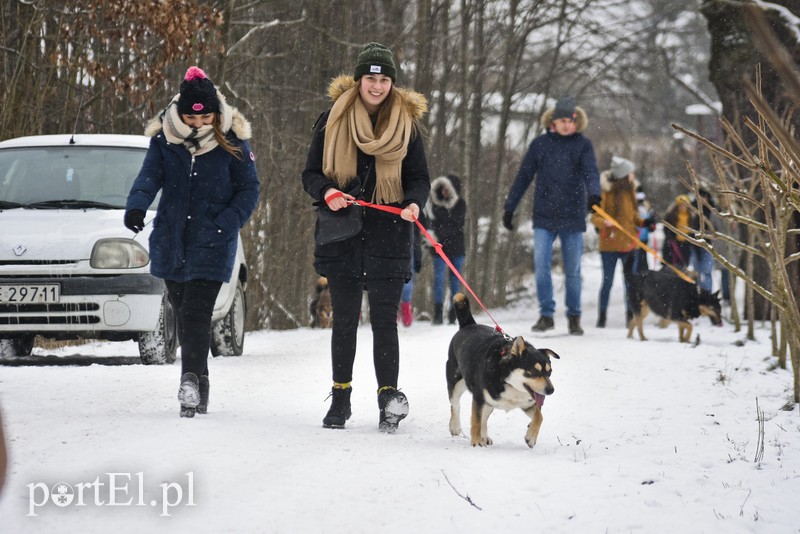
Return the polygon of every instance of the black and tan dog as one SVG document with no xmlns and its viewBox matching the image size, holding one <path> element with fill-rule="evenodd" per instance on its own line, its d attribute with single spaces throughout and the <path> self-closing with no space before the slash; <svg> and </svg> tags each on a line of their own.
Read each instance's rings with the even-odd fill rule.
<svg viewBox="0 0 800 534">
<path fill-rule="evenodd" d="M 491 446 L 492 441 L 487 434 L 487 421 L 495 407 L 507 411 L 517 408 L 522 409 L 531 419 L 524 438 L 529 447 L 535 446 L 543 419 L 541 410 L 545 395 L 553 394 L 554 388 L 550 379 L 551 371 L 550 357 L 559 358 L 551 349 L 537 349 L 520 337 L 512 339 L 489 326 L 476 324 L 471 312 L 467 298 L 459 292 L 453 300 L 460 328 L 451 340 L 446 367 L 447 386 L 451 407 L 450 431 L 453 436 L 461 435 L 460 412 L 460 398 L 467 389 L 473 394 L 470 436 L 472 446 Z"/>
<path fill-rule="evenodd" d="M 632 318 L 629 323 L 628 338 L 632 338 L 635 327 L 638 331 L 640 340 L 646 341 L 643 331 L 643 320 L 650 310 L 664 319 L 678 324 L 680 342 L 690 342 L 693 328 L 690 321 L 703 315 L 708 317 L 715 326 L 722 326 L 720 298 L 718 292 L 712 293 L 702 288 L 696 283 L 689 283 L 668 269 L 664 269 L 657 271 L 649 270 L 625 274 L 627 292 L 628 306 L 632 313 Z"/>
</svg>

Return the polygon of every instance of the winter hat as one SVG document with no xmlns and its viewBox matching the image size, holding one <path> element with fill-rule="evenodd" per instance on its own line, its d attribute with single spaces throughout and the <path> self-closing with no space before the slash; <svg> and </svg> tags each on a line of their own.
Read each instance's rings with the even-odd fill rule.
<svg viewBox="0 0 800 534">
<path fill-rule="evenodd" d="M 181 114 L 205 114 L 213 112 L 220 112 L 220 105 L 215 86 L 207 76 L 203 70 L 195 66 L 191 66 L 186 72 L 185 77 L 180 86 L 180 97 L 178 101 L 178 112 Z"/>
<path fill-rule="evenodd" d="M 396 82 L 396 71 L 392 51 L 384 45 L 374 42 L 369 42 L 363 49 L 359 55 L 355 69 L 354 76 L 355 80 L 359 80 L 364 75 L 369 73 L 386 75 L 391 79 L 393 83 Z"/>
<path fill-rule="evenodd" d="M 577 116 L 576 109 L 576 103 L 574 97 L 566 96 L 558 100 L 556 104 L 555 109 L 552 116 L 552 120 L 567 118 L 574 120 Z"/>
<path fill-rule="evenodd" d="M 635 166 L 631 161 L 621 157 L 613 156 L 611 162 L 610 171 L 615 179 L 619 179 L 624 178 L 635 170 Z"/>
</svg>

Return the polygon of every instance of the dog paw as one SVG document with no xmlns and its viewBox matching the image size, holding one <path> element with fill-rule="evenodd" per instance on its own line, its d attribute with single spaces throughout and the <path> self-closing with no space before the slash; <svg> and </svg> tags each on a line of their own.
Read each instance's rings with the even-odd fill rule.
<svg viewBox="0 0 800 534">
<path fill-rule="evenodd" d="M 537 442 L 537 438 L 535 437 L 525 436 L 525 441 L 529 448 L 533 448 Z"/>
<path fill-rule="evenodd" d="M 485 437 L 487 438 L 481 438 L 477 440 L 473 440 L 471 444 L 472 444 L 473 447 L 478 446 L 483 447 L 492 445 L 493 442 L 492 442 L 491 438 Z"/>
<path fill-rule="evenodd" d="M 449 426 L 449 430 L 451 435 L 455 437 L 455 436 L 459 436 L 462 434 L 462 430 L 460 424 L 451 422 Z"/>
</svg>

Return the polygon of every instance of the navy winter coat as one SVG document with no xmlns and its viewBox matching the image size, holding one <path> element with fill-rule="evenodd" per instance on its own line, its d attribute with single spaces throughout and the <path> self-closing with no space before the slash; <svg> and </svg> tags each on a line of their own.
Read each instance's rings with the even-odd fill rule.
<svg viewBox="0 0 800 534">
<path fill-rule="evenodd" d="M 579 131 L 573 135 L 562 136 L 553 131 L 548 131 L 535 138 L 530 145 L 505 202 L 504 210 L 513 213 L 525 192 L 535 177 L 533 212 L 533 226 L 551 231 L 585 232 L 588 196 L 600 196 L 599 174 L 591 141 L 582 135 L 580 126 Z M 579 113 L 579 126 L 581 117 Z"/>
<path fill-rule="evenodd" d="M 362 211 L 363 231 L 357 235 L 345 240 L 324 245 L 315 245 L 315 268 L 320 275 L 327 276 L 333 274 L 358 278 L 398 278 L 408 281 L 411 277 L 411 255 L 414 223 L 402 219 L 397 215 L 370 208 L 364 208 L 352 205 L 344 209 Z M 418 131 L 412 135 L 402 166 L 401 176 L 404 195 L 404 201 L 393 206 L 404 207 L 414 202 L 423 210 L 431 188 L 422 136 Z M 329 110 L 317 120 L 302 177 L 303 189 L 315 200 L 320 209 L 325 209 L 324 194 L 327 189 L 336 186 L 334 182 L 322 173 L 324 138 Z M 376 182 L 375 157 L 357 150 L 357 174 L 346 192 L 362 200 L 373 201 Z"/>
<path fill-rule="evenodd" d="M 163 132 L 159 131 L 152 139 L 142 167 L 133 185 L 127 201 L 126 210 L 136 209 L 146 211 L 160 189 L 161 194 L 149 242 L 152 275 L 160 278 L 182 282 L 195 279 L 205 279 L 226 282 L 230 279 L 235 260 L 238 234 L 254 210 L 259 197 L 259 182 L 251 149 L 248 143 L 229 132 L 226 139 L 243 150 L 239 160 L 220 146 L 193 159 L 188 150 L 182 145 L 168 143 Z"/>
</svg>

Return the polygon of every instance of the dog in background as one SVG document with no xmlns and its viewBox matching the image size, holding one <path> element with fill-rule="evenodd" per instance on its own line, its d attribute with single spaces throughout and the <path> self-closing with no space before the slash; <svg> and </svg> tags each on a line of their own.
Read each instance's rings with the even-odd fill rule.
<svg viewBox="0 0 800 534">
<path fill-rule="evenodd" d="M 447 387 L 451 408 L 449 428 L 451 435 L 457 436 L 461 434 L 460 411 L 460 398 L 467 389 L 472 393 L 472 410 L 470 430 L 471 446 L 489 446 L 493 443 L 487 432 L 487 421 L 494 409 L 499 408 L 507 411 L 517 408 L 522 409 L 531 419 L 524 438 L 528 446 L 533 447 L 536 443 L 543 418 L 541 411 L 545 396 L 553 393 L 550 357 L 559 358 L 551 349 L 536 349 L 520 336 L 513 339 L 489 326 L 477 324 L 472 316 L 468 300 L 463 294 L 459 293 L 452 298 L 460 328 L 452 339 L 449 347 L 446 368 Z"/>
<path fill-rule="evenodd" d="M 321 276 L 317 281 L 315 288 L 315 294 L 310 303 L 309 309 L 311 317 L 310 327 L 314 328 L 331 328 L 333 320 L 333 313 L 329 288 L 327 278 Z"/>
<path fill-rule="evenodd" d="M 693 327 L 690 321 L 703 315 L 708 317 L 715 326 L 722 326 L 721 305 L 718 291 L 712 294 L 695 283 L 689 283 L 668 269 L 656 271 L 648 270 L 625 274 L 629 309 L 633 312 L 628 327 L 628 338 L 632 338 L 634 327 L 638 330 L 640 340 L 646 341 L 643 331 L 643 320 L 650 310 L 664 319 L 678 324 L 680 342 L 690 342 Z"/>
</svg>

